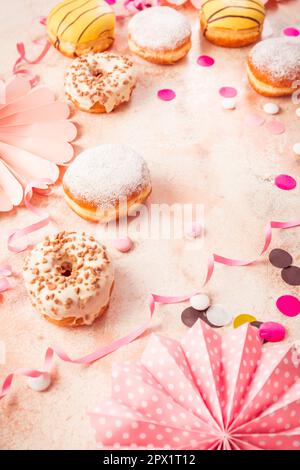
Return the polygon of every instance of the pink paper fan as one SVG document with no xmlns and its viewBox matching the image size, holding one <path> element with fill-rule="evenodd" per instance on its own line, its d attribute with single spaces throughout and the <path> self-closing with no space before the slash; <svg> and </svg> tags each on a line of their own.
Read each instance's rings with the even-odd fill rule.
<svg viewBox="0 0 300 470">
<path fill-rule="evenodd" d="M 98 447 L 178 449 L 221 450 L 295 449 L 300 447 L 300 428 L 299 424 L 300 406 L 299 360 L 292 345 L 278 345 L 263 349 L 256 328 L 246 324 L 222 337 L 202 321 L 198 321 L 189 331 L 181 342 L 157 335 L 152 335 L 139 363 L 114 366 L 112 377 L 112 398 L 89 412 L 92 426 L 95 430 Z"/>
<path fill-rule="evenodd" d="M 27 78 L 17 76 L 6 83 L 0 81 L 0 212 L 6 212 L 21 204 L 24 194 L 24 187 L 35 179 L 49 179 L 55 183 L 59 175 L 58 166 L 71 160 L 73 156 L 73 148 L 70 143 L 76 136 L 77 131 L 75 125 L 67 120 L 69 116 L 69 108 L 67 104 L 56 100 L 53 92 L 44 86 L 32 88 Z"/>
</svg>

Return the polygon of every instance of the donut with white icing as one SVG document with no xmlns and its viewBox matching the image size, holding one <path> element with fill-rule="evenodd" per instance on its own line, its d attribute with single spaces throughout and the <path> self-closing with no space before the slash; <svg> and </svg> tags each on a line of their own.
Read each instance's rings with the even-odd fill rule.
<svg viewBox="0 0 300 470">
<path fill-rule="evenodd" d="M 128 27 L 129 32 L 128 41 L 130 50 L 137 55 L 148 61 L 160 64 L 172 64 L 183 58 L 187 54 L 191 47 L 191 27 L 185 16 L 174 9 L 166 6 L 159 6 L 146 9 L 138 13 L 131 18 Z"/>
<path fill-rule="evenodd" d="M 151 183 L 149 170 L 144 159 L 132 149 L 124 145 L 112 144 L 105 144 L 87 150 L 81 153 L 69 167 L 66 172 L 63 179 L 63 188 L 66 201 L 72 210 L 84 219 L 92 221 L 99 221 L 103 223 L 118 219 L 128 214 L 128 210 L 134 205 L 138 205 L 144 202 L 151 192 Z"/>
<path fill-rule="evenodd" d="M 278 37 L 276 38 L 270 38 L 260 42 L 253 47 L 248 56 L 247 63 L 247 73 L 249 81 L 253 88 L 260 94 L 265 96 L 274 97 L 287 96 L 292 94 L 299 88 L 300 72 L 300 43 L 298 39 L 285 37 Z"/>
<path fill-rule="evenodd" d="M 110 52 L 103 53 L 89 54 L 74 59 L 65 76 L 64 88 L 67 96 L 77 107 L 83 111 L 94 113 L 110 113 L 121 104 L 129 101 L 137 79 L 136 70 L 130 57 Z"/>
<path fill-rule="evenodd" d="M 63 231 L 54 235 L 48 236 L 31 251 L 24 264 L 23 273 L 26 288 L 33 305 L 42 316 L 49 321 L 60 326 L 70 326 L 91 325 L 95 319 L 104 313 L 108 307 L 114 282 L 114 272 L 112 263 L 109 258 L 105 247 L 95 240 L 95 238 L 84 233 L 69 232 Z"/>
</svg>

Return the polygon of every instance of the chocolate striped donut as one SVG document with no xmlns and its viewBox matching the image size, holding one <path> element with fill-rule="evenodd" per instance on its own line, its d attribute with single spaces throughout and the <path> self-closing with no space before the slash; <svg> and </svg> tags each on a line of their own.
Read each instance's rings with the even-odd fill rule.
<svg viewBox="0 0 300 470">
<path fill-rule="evenodd" d="M 247 45 L 259 39 L 263 26 L 265 15 L 265 8 L 261 0 L 205 0 L 201 8 L 200 17 L 202 30 L 205 37 L 212 42 L 219 45 L 231 47 L 237 47 Z"/>
<path fill-rule="evenodd" d="M 54 7 L 48 16 L 47 21 L 47 30 L 50 41 L 60 52 L 70 57 L 74 57 L 85 54 L 89 52 L 101 52 L 107 49 L 111 45 L 114 40 L 115 19 L 115 15 L 111 7 L 103 0 L 65 0 Z"/>
</svg>

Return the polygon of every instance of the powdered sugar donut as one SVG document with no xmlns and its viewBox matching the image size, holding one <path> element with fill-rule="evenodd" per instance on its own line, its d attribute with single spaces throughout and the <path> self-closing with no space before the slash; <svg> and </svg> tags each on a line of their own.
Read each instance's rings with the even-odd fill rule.
<svg viewBox="0 0 300 470">
<path fill-rule="evenodd" d="M 114 281 L 114 273 L 112 264 L 107 254 L 106 248 L 95 240 L 95 238 L 84 233 L 68 232 L 63 231 L 55 235 L 46 237 L 44 241 L 35 246 L 25 261 L 23 273 L 26 287 L 33 305 L 43 317 L 51 322 L 61 326 L 69 326 L 90 325 L 100 315 L 104 313 L 108 306 Z"/>
<path fill-rule="evenodd" d="M 132 205 L 142 203 L 149 195 L 151 191 L 151 185 L 150 174 L 146 163 L 142 157 L 129 147 L 115 144 L 105 144 L 82 152 L 70 166 L 65 173 L 63 180 L 63 186 L 66 202 L 77 214 L 87 220 L 105 222 L 116 219 L 127 214 L 129 209 Z"/>
<path fill-rule="evenodd" d="M 279 37 L 277 38 L 270 38 L 260 42 L 250 51 L 247 63 L 247 72 L 249 81 L 253 88 L 259 93 L 265 96 L 277 97 L 290 95 L 299 88 L 300 72 L 300 41 L 285 37 Z"/>
<path fill-rule="evenodd" d="M 187 54 L 191 47 L 191 27 L 185 16 L 174 9 L 166 6 L 160 7 L 147 8 L 133 16 L 128 25 L 129 31 L 129 47 L 132 52 L 151 62 L 162 64 L 171 64 L 181 59 Z"/>
<path fill-rule="evenodd" d="M 65 82 L 64 86 L 66 94 L 79 109 L 93 113 L 109 113 L 122 103 L 129 101 L 137 79 L 136 72 L 133 62 L 126 56 L 121 55 L 109 52 L 104 53 L 90 54 L 76 58 L 72 63 L 65 76 Z"/>
</svg>

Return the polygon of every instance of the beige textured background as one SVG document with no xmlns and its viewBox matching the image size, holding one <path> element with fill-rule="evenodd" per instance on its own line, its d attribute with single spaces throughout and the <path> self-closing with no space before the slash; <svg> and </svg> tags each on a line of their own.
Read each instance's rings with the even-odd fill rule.
<svg viewBox="0 0 300 470">
<path fill-rule="evenodd" d="M 21 366 L 40 367 L 45 348 L 50 344 L 58 344 L 64 347 L 72 357 L 78 357 L 129 332 L 147 317 L 145 300 L 149 292 L 173 295 L 198 290 L 205 272 L 205 263 L 210 250 L 226 256 L 239 257 L 255 257 L 262 247 L 264 224 L 270 220 L 287 220 L 299 217 L 299 187 L 291 192 L 280 191 L 273 184 L 274 175 L 288 173 L 299 178 L 299 166 L 291 150 L 292 144 L 300 140 L 300 119 L 295 116 L 295 106 L 290 99 L 277 100 L 283 108 L 280 118 L 286 125 L 286 134 L 272 137 L 264 127 L 249 129 L 244 121 L 248 110 L 259 110 L 267 100 L 251 91 L 245 79 L 244 63 L 248 48 L 228 50 L 213 46 L 200 38 L 196 11 L 186 11 L 193 23 L 193 47 L 187 59 L 172 67 L 157 66 L 135 59 L 139 68 L 139 82 L 130 104 L 109 115 L 92 115 L 76 112 L 73 118 L 81 127 L 76 144 L 76 151 L 104 142 L 128 143 L 145 156 L 152 174 L 153 190 L 150 202 L 195 202 L 205 204 L 206 239 L 198 252 L 186 250 L 184 242 L 136 240 L 135 249 L 124 256 L 111 249 L 116 264 L 116 283 L 111 306 L 105 317 L 92 327 L 73 330 L 60 329 L 39 318 L 28 301 L 21 278 L 23 255 L 12 255 L 6 250 L 7 231 L 33 221 L 34 217 L 22 208 L 1 217 L 0 261 L 10 261 L 16 273 L 15 288 L 4 295 L 0 307 L 0 339 L 6 343 L 6 363 L 0 366 L 1 382 L 7 373 Z M 28 389 L 23 378 L 15 380 L 12 393 L 0 403 L 0 449 L 92 449 L 95 445 L 85 410 L 109 395 L 111 365 L 113 361 L 138 359 L 147 340 L 146 336 L 88 368 L 56 362 L 57 378 L 48 392 L 39 394 Z M 265 255 L 258 263 L 250 267 L 231 268 L 218 265 L 207 289 L 214 303 L 221 303 L 236 315 L 243 312 L 251 313 L 261 320 L 271 319 L 283 322 L 288 329 L 288 339 L 299 339 L 300 319 L 281 317 L 275 306 L 276 297 L 286 293 L 299 295 L 299 289 L 288 286 L 280 279 L 280 270 L 271 267 Z M 20 40 L 26 41 L 29 55 L 36 56 L 39 47 L 30 44 L 30 37 L 36 33 L 31 21 L 37 16 L 48 13 L 55 0 L 11 0 L 1 3 L 1 75 L 8 79 L 16 56 L 15 43 Z M 38 241 L 48 230 L 67 229 L 86 230 L 100 235 L 97 227 L 80 219 L 67 208 L 58 186 L 51 197 L 43 199 L 36 198 L 36 203 L 48 209 L 53 219 L 52 225 L 32 238 Z M 63 74 L 70 61 L 52 48 L 44 61 L 34 69 L 41 75 L 41 82 L 50 86 L 63 98 Z M 186 330 L 179 320 L 183 305 L 158 307 L 151 330 L 179 338 Z M 299 12 L 299 0 L 292 0 L 278 4 L 274 3 L 268 10 L 268 17 L 276 35 L 285 26 L 291 25 Z M 284 247 L 293 254 L 296 264 L 300 265 L 299 228 L 274 233 L 272 247 Z M 239 89 L 238 105 L 236 111 L 223 111 L 217 90 L 221 85 L 233 85 Z M 120 22 L 114 50 L 127 52 L 126 23 Z M 167 103 L 156 99 L 156 90 L 169 87 L 177 91 L 177 100 Z M 208 53 L 216 59 L 215 66 L 207 69 L 199 67 L 195 62 L 200 53 Z"/>
</svg>

